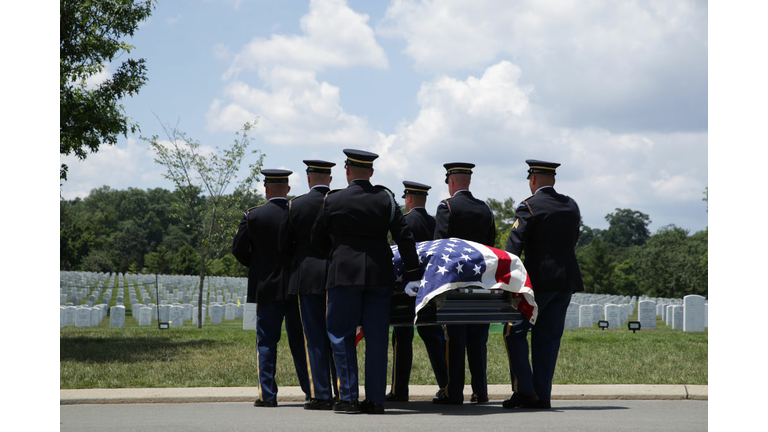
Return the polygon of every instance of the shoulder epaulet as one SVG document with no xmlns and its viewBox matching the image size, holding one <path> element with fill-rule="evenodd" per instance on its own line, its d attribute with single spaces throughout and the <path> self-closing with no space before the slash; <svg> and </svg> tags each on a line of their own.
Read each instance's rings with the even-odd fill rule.
<svg viewBox="0 0 768 432">
<path fill-rule="evenodd" d="M 396 209 L 397 205 L 394 197 L 394 193 L 388 188 L 386 186 L 380 185 L 375 185 L 375 187 L 383 190 L 386 191 L 390 199 L 390 221 L 391 223 L 394 219 L 396 213 Z"/>
<path fill-rule="evenodd" d="M 389 193 L 393 195 L 395 194 L 387 187 L 383 185 L 376 185 L 373 187 L 379 188 L 385 190 Z"/>
<path fill-rule="evenodd" d="M 530 206 L 527 201 L 536 195 L 532 195 L 522 201 L 521 202 L 518 206 L 517 209 L 519 209 L 523 207 L 527 207 L 531 215 L 533 215 L 533 212 Z"/>
<path fill-rule="evenodd" d="M 300 198 L 306 195 L 307 194 L 302 194 L 297 196 L 296 196 L 290 199 L 289 202 L 289 203 L 298 198 Z"/>
</svg>

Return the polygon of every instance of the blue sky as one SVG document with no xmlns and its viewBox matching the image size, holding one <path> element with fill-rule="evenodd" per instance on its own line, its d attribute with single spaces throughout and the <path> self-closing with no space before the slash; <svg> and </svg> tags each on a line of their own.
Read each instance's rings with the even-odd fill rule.
<svg viewBox="0 0 768 432">
<path fill-rule="evenodd" d="M 364 149 L 380 154 L 372 182 L 386 185 L 400 195 L 403 179 L 433 185 L 426 208 L 433 214 L 439 200 L 448 196 L 443 163 L 461 161 L 476 163 L 471 189 L 479 199 L 513 197 L 517 203 L 529 196 L 524 159 L 543 159 L 561 163 L 555 188 L 578 201 L 586 226 L 606 229 L 605 215 L 621 207 L 649 214 L 652 231 L 671 223 L 694 232 L 709 226 L 703 191 L 708 185 L 708 4 L 703 2 L 523 1 L 426 2 L 407 0 L 376 2 L 357 0 L 283 1 L 225 0 L 162 1 L 130 42 L 136 48 L 127 56 L 146 59 L 149 81 L 136 97 L 123 101 L 127 113 L 140 124 L 141 134 L 131 135 L 80 162 L 69 156 L 60 160 L 70 166 L 69 179 L 61 188 L 62 198 L 84 197 L 94 188 L 106 185 L 116 189 L 171 187 L 142 136 L 161 135 L 160 121 L 172 123 L 205 145 L 228 145 L 244 122 L 260 117 L 252 146 L 266 154 L 264 167 L 292 169 L 291 185 L 294 195 L 307 192 L 302 160 L 318 158 L 338 162 L 331 188 L 345 187 L 342 148 Z"/>
</svg>

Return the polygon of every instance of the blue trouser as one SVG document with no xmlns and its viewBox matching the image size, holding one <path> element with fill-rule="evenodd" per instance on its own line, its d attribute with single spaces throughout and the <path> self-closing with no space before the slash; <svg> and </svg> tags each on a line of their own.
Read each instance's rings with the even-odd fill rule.
<svg viewBox="0 0 768 432">
<path fill-rule="evenodd" d="M 413 327 L 406 326 L 402 327 L 394 327 L 392 334 L 393 357 L 392 394 L 397 395 L 408 395 L 410 373 L 412 368 L 412 344 L 414 333 Z M 418 333 L 423 341 L 439 387 L 444 389 L 448 379 L 448 374 L 445 356 L 445 333 L 443 327 L 438 325 L 418 326 Z"/>
<path fill-rule="evenodd" d="M 465 377 L 465 351 L 467 358 L 467 362 L 471 375 L 472 392 L 480 396 L 487 396 L 487 379 L 486 375 L 487 355 L 487 343 L 490 324 L 456 324 L 445 326 L 447 339 L 446 346 L 446 355 L 449 379 L 445 389 L 446 397 L 454 401 L 463 400 L 463 392 Z"/>
<path fill-rule="evenodd" d="M 305 394 L 309 395 L 310 390 L 300 317 L 297 298 L 293 297 L 289 300 L 257 303 L 256 321 L 257 333 L 256 354 L 259 389 L 259 397 L 262 401 L 269 402 L 276 401 L 278 389 L 275 380 L 277 353 L 277 346 L 281 336 L 283 319 L 284 317 L 289 346 L 300 385 Z"/>
<path fill-rule="evenodd" d="M 392 286 L 337 286 L 328 290 L 326 318 L 327 331 L 331 344 L 338 377 L 340 401 L 353 401 L 359 399 L 357 356 L 355 343 L 357 326 L 361 324 L 365 340 L 365 394 L 368 401 L 381 404 L 385 403 L 387 362 L 388 356 L 389 317 Z"/>
<path fill-rule="evenodd" d="M 326 294 L 304 294 L 299 296 L 300 313 L 304 334 L 305 347 L 308 359 L 310 384 L 310 398 L 327 400 L 332 398 L 334 390 L 338 394 L 335 368 L 332 361 L 330 341 L 326 329 Z"/>
<path fill-rule="evenodd" d="M 567 310 L 571 297 L 571 292 L 535 292 L 535 299 L 538 309 L 536 324 L 532 325 L 525 319 L 513 325 L 506 323 L 504 327 L 504 338 L 509 361 L 513 392 L 535 392 L 539 399 L 545 401 L 551 401 L 551 388 Z M 527 335 L 531 328 L 531 362 L 529 362 L 529 348 Z"/>
</svg>

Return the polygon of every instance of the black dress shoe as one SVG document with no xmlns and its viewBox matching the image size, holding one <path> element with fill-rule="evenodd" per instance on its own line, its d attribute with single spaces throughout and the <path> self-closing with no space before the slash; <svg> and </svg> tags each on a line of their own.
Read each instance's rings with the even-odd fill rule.
<svg viewBox="0 0 768 432">
<path fill-rule="evenodd" d="M 527 393 L 515 392 L 511 397 L 503 401 L 502 407 L 506 409 L 510 409 L 520 407 L 528 408 L 532 404 L 539 402 L 539 400 L 536 394 L 531 392 Z"/>
<path fill-rule="evenodd" d="M 479 396 L 473 393 L 470 398 L 470 402 L 481 404 L 488 403 L 489 399 L 487 395 L 481 396 Z"/>
<path fill-rule="evenodd" d="M 350 413 L 361 413 L 360 405 L 358 400 L 350 401 L 346 401 L 340 400 L 333 405 L 333 412 Z"/>
<path fill-rule="evenodd" d="M 540 410 L 551 409 L 551 402 L 549 401 L 539 400 L 537 401 L 523 406 L 523 408 Z"/>
<path fill-rule="evenodd" d="M 386 395 L 386 401 L 389 402 L 407 402 L 408 400 L 408 395 L 396 395 L 392 393 L 390 393 Z"/>
<path fill-rule="evenodd" d="M 310 401 L 304 404 L 304 409 L 309 410 L 333 410 L 333 404 L 331 400 L 317 399 L 310 399 Z"/>
<path fill-rule="evenodd" d="M 445 392 L 444 388 L 441 388 L 436 392 L 435 397 L 438 398 L 443 397 L 445 396 Z"/>
<path fill-rule="evenodd" d="M 448 405 L 462 405 L 463 403 L 463 398 L 458 400 L 456 400 L 450 399 L 443 394 L 441 396 L 437 396 L 431 400 L 433 404 Z"/>
<path fill-rule="evenodd" d="M 366 400 L 365 400 L 360 403 L 360 412 L 370 414 L 384 414 L 384 404 L 379 404 Z"/>
<path fill-rule="evenodd" d="M 260 399 L 256 399 L 255 403 L 254 401 L 254 406 L 261 407 L 276 407 L 277 405 L 277 401 L 267 402 L 268 401 L 263 401 Z"/>
</svg>

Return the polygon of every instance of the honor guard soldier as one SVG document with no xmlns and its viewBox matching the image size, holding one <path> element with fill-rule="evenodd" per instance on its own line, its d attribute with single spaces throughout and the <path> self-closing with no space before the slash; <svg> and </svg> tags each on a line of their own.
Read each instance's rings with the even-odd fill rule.
<svg viewBox="0 0 768 432">
<path fill-rule="evenodd" d="M 393 368 L 391 392 L 387 396 L 386 400 L 393 402 L 408 401 L 409 380 L 412 366 L 412 344 L 414 333 L 413 327 L 405 326 L 393 327 L 392 336 L 393 358 Z M 407 212 L 404 217 L 414 237 L 417 242 L 432 240 L 435 228 L 435 220 L 425 209 L 426 199 L 431 186 L 411 181 L 402 181 L 405 188 L 403 196 Z M 445 335 L 443 327 L 438 325 L 417 326 L 419 335 L 423 341 L 439 387 L 438 397 L 447 383 L 448 377 L 445 355 Z M 415 298 L 411 298 L 412 309 L 415 309 Z"/>
<path fill-rule="evenodd" d="M 294 364 L 302 389 L 308 398 L 310 391 L 303 337 L 297 298 L 287 294 L 288 274 L 288 264 L 286 256 L 278 252 L 278 232 L 288 206 L 286 196 L 289 190 L 288 177 L 293 172 L 286 170 L 262 169 L 268 203 L 248 209 L 244 215 L 233 241 L 233 254 L 239 262 L 248 267 L 248 278 L 247 303 L 257 303 L 256 325 L 257 329 L 256 358 L 259 387 L 259 397 L 255 402 L 255 406 L 273 407 L 277 406 L 277 386 L 275 380 L 278 341 L 280 340 L 283 320 L 285 318 L 287 336 Z"/>
<path fill-rule="evenodd" d="M 453 237 L 476 242 L 489 246 L 495 245 L 496 229 L 492 211 L 484 201 L 474 198 L 469 189 L 474 164 L 468 163 L 457 162 L 444 164 L 446 171 L 446 179 L 451 197 L 440 202 L 436 212 L 436 224 L 434 239 L 440 239 Z M 483 403 L 488 402 L 486 370 L 487 358 L 487 345 L 489 324 L 456 324 L 445 326 L 447 340 L 446 355 L 448 367 L 448 383 L 443 394 L 434 398 L 432 403 L 458 405 L 463 404 L 463 392 L 465 376 L 465 349 L 471 377 L 472 395 L 470 402 Z"/>
<path fill-rule="evenodd" d="M 536 160 L 525 160 L 529 166 L 528 179 L 532 196 L 522 201 L 516 209 L 516 217 L 509 234 L 505 250 L 519 257 L 524 253 L 524 263 L 531 281 L 538 310 L 536 325 L 532 327 L 526 319 L 514 325 L 507 323 L 504 327 L 504 336 L 510 367 L 513 395 L 503 402 L 503 408 L 551 409 L 551 386 L 568 306 L 573 292 L 583 291 L 583 282 L 574 251 L 579 234 L 580 212 L 576 202 L 570 197 L 557 193 L 554 188 L 556 168 L 561 164 Z M 527 335 L 531 328 L 531 344 L 532 366 L 529 362 L 529 351 Z"/>
<path fill-rule="evenodd" d="M 288 210 L 281 226 L 279 243 L 280 251 L 291 255 L 290 278 L 287 291 L 292 295 L 298 295 L 301 320 L 308 360 L 310 383 L 310 400 L 303 407 L 309 410 L 331 410 L 333 403 L 333 390 L 338 394 L 329 340 L 326 330 L 325 314 L 326 310 L 326 294 L 327 256 L 312 246 L 310 239 L 311 229 L 320 210 L 332 179 L 331 169 L 336 163 L 319 160 L 305 160 L 307 180 L 310 191 L 306 194 L 293 198 L 288 205 Z"/>
<path fill-rule="evenodd" d="M 393 265 L 393 254 L 387 238 L 388 231 L 398 246 L 406 271 L 406 279 L 417 286 L 423 272 L 420 267 L 413 236 L 391 191 L 385 187 L 372 185 L 369 180 L 373 173 L 373 162 L 379 155 L 365 151 L 346 149 L 345 168 L 348 188 L 328 192 L 312 231 L 312 242 L 319 249 L 329 254 L 326 324 L 339 380 L 340 401 L 334 404 L 333 411 L 351 413 L 358 412 L 383 413 L 385 401 L 390 302 L 395 280 Z M 358 402 L 359 395 L 356 344 L 356 327 L 361 324 L 365 342 L 365 401 Z"/>
</svg>

